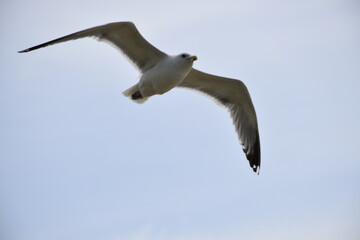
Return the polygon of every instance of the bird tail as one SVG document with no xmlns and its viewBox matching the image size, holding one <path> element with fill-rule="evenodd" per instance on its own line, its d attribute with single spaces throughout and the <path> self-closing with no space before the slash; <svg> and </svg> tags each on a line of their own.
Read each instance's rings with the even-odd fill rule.
<svg viewBox="0 0 360 240">
<path fill-rule="evenodd" d="M 143 96 L 137 97 L 135 99 L 134 94 L 135 94 L 140 91 L 139 88 L 138 84 L 137 84 L 133 86 L 123 92 L 123 95 L 130 98 L 132 100 L 139 104 L 143 103 L 149 98 L 147 97 L 141 97 Z"/>
</svg>

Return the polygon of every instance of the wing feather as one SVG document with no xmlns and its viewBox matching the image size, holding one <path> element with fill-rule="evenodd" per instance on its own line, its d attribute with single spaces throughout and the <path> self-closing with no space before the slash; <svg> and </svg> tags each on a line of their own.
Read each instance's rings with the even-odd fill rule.
<svg viewBox="0 0 360 240">
<path fill-rule="evenodd" d="M 166 55 L 166 54 L 156 48 L 145 39 L 142 36 L 132 22 L 116 22 L 87 29 L 67 35 L 27 49 L 20 51 L 20 53 L 32 51 L 41 48 L 55 44 L 71 40 L 88 37 L 95 37 L 101 41 L 105 41 L 110 43 L 120 50 L 138 67 L 141 72 L 144 72 L 154 66 L 160 58 Z"/>
<path fill-rule="evenodd" d="M 228 109 L 233 120 L 234 125 L 238 135 L 239 139 L 250 165 L 255 172 L 259 172 L 261 160 L 260 147 L 260 143 L 257 120 L 256 113 L 249 93 L 244 83 L 239 80 L 221 77 L 209 74 L 193 69 L 179 86 L 194 89 L 202 92 L 214 98 Z"/>
</svg>

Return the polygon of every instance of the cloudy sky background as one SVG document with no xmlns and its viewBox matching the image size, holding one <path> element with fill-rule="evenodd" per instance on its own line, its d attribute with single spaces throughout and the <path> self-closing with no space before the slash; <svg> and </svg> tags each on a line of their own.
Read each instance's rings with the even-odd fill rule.
<svg viewBox="0 0 360 240">
<path fill-rule="evenodd" d="M 59 239 L 118 240 L 248 239 L 252 240 L 323 239 L 360 239 L 360 155 L 359 151 L 360 93 L 360 3 L 355 0 L 250 1 L 184 1 L 173 3 L 166 1 L 88 1 L 2 0 L 0 4 L 1 49 L 0 112 L 0 238 L 10 240 L 55 240 Z M 240 79 L 248 86 L 258 115 L 262 150 L 262 164 L 260 176 L 255 175 L 248 165 L 227 112 L 202 95 L 183 89 L 175 89 L 162 96 L 155 96 L 143 105 L 138 105 L 121 96 L 121 92 L 135 83 L 139 75 L 123 56 L 108 45 L 89 39 L 69 42 L 25 54 L 16 51 L 83 29 L 113 21 L 133 21 L 145 38 L 158 48 L 170 54 L 185 52 L 197 55 L 196 68 L 209 73 Z"/>
</svg>

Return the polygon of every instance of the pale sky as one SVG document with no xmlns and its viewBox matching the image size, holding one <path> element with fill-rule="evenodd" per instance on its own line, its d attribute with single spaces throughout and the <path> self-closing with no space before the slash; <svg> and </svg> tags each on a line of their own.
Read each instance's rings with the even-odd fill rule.
<svg viewBox="0 0 360 240">
<path fill-rule="evenodd" d="M 351 240 L 360 239 L 360 154 L 358 149 L 360 129 L 360 3 L 354 0 L 250 1 L 160 1 L 84 1 L 6 0 L 0 2 L 1 52 L 0 111 L 0 239 L 13 240 L 210 240 L 264 239 L 273 240 L 304 239 Z M 247 85 L 258 115 L 262 152 L 262 163 L 260 175 L 253 174 L 243 153 L 228 113 L 207 97 L 185 89 L 175 89 L 161 96 L 155 96 L 141 106 L 122 96 L 121 92 L 134 84 L 140 75 L 126 59 L 110 46 L 91 39 L 82 39 L 19 55 L 17 51 L 82 29 L 115 21 L 133 21 L 144 37 L 156 47 L 169 54 L 187 52 L 198 56 L 194 68 L 213 74 L 240 79 Z"/>
</svg>

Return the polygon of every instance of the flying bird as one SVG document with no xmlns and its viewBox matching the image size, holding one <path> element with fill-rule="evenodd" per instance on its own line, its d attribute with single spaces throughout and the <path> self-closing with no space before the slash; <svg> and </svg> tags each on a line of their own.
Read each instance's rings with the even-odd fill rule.
<svg viewBox="0 0 360 240">
<path fill-rule="evenodd" d="M 261 159 L 259 134 L 256 113 L 251 98 L 247 89 L 243 82 L 239 80 L 212 75 L 198 70 L 192 67 L 195 60 L 197 60 L 197 56 L 184 53 L 175 56 L 169 55 L 161 51 L 144 39 L 132 22 L 115 22 L 86 29 L 18 52 L 21 53 L 28 52 L 51 45 L 71 40 L 88 37 L 94 37 L 101 41 L 107 42 L 119 49 L 131 60 L 142 74 L 138 83 L 123 92 L 125 96 L 138 103 L 143 103 L 151 96 L 159 94 L 163 94 L 176 87 L 182 87 L 197 90 L 213 98 L 219 103 L 228 109 L 232 118 L 237 133 L 244 152 L 254 172 L 259 173 Z"/>
</svg>

